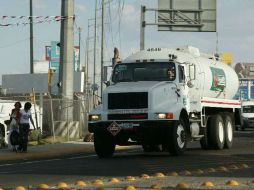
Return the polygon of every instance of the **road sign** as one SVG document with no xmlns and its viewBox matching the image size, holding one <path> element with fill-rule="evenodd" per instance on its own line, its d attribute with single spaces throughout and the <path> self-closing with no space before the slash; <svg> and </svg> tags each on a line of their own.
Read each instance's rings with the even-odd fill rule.
<svg viewBox="0 0 254 190">
<path fill-rule="evenodd" d="M 158 31 L 177 31 L 200 32 L 216 32 L 216 0 L 158 0 L 158 15 L 157 19 L 158 25 Z"/>
<path fill-rule="evenodd" d="M 56 45 L 60 42 L 54 41 L 52 41 L 51 44 L 50 56 L 49 65 L 50 69 L 58 70 L 59 66 L 60 54 L 60 47 Z"/>
<path fill-rule="evenodd" d="M 239 99 L 241 97 L 242 100 L 254 99 L 254 80 L 244 79 L 240 79 L 239 82 L 239 88 L 238 92 L 235 97 L 235 99 Z"/>
<path fill-rule="evenodd" d="M 46 60 L 49 60 L 49 69 L 58 70 L 60 62 L 60 51 L 59 42 L 57 41 L 52 41 L 51 44 L 51 46 L 47 46 L 45 47 L 46 55 Z M 73 50 L 74 56 L 73 55 L 74 70 L 77 71 L 78 71 L 79 58 L 80 48 L 79 46 L 74 46 Z"/>
</svg>

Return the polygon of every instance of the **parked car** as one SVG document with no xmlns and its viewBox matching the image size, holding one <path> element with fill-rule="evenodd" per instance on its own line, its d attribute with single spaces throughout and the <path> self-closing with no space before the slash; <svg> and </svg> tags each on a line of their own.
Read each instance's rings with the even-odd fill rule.
<svg viewBox="0 0 254 190">
<path fill-rule="evenodd" d="M 245 130 L 245 128 L 254 128 L 254 101 L 243 101 L 242 104 L 242 109 L 241 107 L 242 113 L 241 111 L 242 115 L 241 113 L 242 121 L 241 130 Z"/>
</svg>

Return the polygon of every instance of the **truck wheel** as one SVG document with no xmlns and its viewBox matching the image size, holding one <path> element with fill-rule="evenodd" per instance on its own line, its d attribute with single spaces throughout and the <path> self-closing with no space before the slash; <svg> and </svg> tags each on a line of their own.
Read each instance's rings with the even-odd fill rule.
<svg viewBox="0 0 254 190">
<path fill-rule="evenodd" d="M 225 140 L 224 129 L 224 125 L 222 117 L 219 115 L 213 115 L 211 118 L 211 140 L 212 146 L 216 149 L 223 149 Z"/>
<path fill-rule="evenodd" d="M 229 115 L 225 115 L 223 116 L 224 126 L 224 135 L 225 141 L 224 148 L 228 149 L 232 147 L 233 141 L 233 126 L 231 117 Z"/>
<path fill-rule="evenodd" d="M 171 130 L 169 130 L 170 134 L 170 136 L 168 145 L 168 149 L 170 154 L 175 156 L 182 155 L 184 152 L 186 148 L 187 140 L 186 127 L 185 129 L 184 121 L 180 119 L 180 121 L 175 123 L 175 124 Z"/>
<path fill-rule="evenodd" d="M 115 144 L 112 137 L 110 135 L 106 134 L 99 134 L 95 133 L 94 136 L 94 145 L 95 151 L 99 158 L 111 158 L 113 155 L 115 151 Z"/>
<path fill-rule="evenodd" d="M 208 150 L 212 148 L 211 143 L 210 133 L 211 129 L 211 123 L 210 125 L 211 120 L 209 117 L 206 124 L 206 127 L 202 129 L 205 131 L 203 131 L 203 135 L 204 135 L 200 141 L 201 148 L 205 150 Z"/>
</svg>

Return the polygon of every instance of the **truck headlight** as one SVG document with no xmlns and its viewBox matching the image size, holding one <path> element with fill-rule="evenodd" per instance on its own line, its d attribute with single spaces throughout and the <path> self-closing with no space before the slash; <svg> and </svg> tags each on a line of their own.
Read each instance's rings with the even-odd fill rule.
<svg viewBox="0 0 254 190">
<path fill-rule="evenodd" d="M 156 114 L 158 119 L 173 119 L 173 113 L 169 112 L 170 113 L 158 113 Z"/>
<path fill-rule="evenodd" d="M 89 121 L 96 121 L 101 120 L 101 115 L 99 114 L 92 114 L 94 115 L 89 115 Z"/>
</svg>

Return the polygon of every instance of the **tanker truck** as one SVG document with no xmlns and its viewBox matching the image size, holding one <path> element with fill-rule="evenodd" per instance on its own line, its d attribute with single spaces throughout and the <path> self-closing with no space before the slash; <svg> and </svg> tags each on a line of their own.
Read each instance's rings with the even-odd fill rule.
<svg viewBox="0 0 254 190">
<path fill-rule="evenodd" d="M 240 111 L 241 105 L 239 100 L 232 99 L 238 90 L 239 83 L 237 75 L 231 67 L 221 62 L 213 55 L 201 53 L 198 48 L 188 46 L 179 48 L 150 48 L 131 55 L 121 62 L 115 65 L 113 69 L 112 75 L 107 87 L 103 92 L 102 97 L 102 103 L 93 109 L 89 114 L 89 122 L 88 126 L 89 132 L 94 133 L 94 148 L 99 158 L 105 158 L 112 157 L 115 151 L 115 145 L 141 145 L 144 152 L 155 151 L 166 151 L 173 155 L 182 155 L 186 149 L 187 143 L 194 141 L 200 141 L 201 149 L 228 149 L 232 147 L 233 139 L 233 131 L 236 125 L 240 125 Z"/>
</svg>

